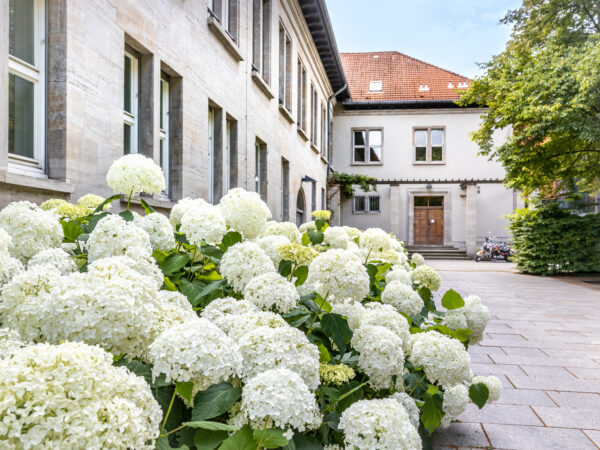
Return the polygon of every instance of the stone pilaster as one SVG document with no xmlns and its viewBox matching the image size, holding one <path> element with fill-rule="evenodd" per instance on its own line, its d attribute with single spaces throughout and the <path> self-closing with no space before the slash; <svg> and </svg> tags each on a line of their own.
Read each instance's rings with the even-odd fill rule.
<svg viewBox="0 0 600 450">
<path fill-rule="evenodd" d="M 341 222 L 341 194 L 340 187 L 336 185 L 332 186 L 329 186 L 327 191 L 328 203 L 328 209 L 332 211 L 332 215 L 330 223 L 333 226 L 340 226 Z"/>
<path fill-rule="evenodd" d="M 400 185 L 390 185 L 390 230 L 396 237 L 400 237 L 400 220 L 401 216 L 400 207 Z"/>
<path fill-rule="evenodd" d="M 477 185 L 473 184 L 466 185 L 466 234 L 465 238 L 467 255 L 471 256 L 475 255 L 477 248 L 477 244 L 476 240 L 477 234 Z"/>
</svg>

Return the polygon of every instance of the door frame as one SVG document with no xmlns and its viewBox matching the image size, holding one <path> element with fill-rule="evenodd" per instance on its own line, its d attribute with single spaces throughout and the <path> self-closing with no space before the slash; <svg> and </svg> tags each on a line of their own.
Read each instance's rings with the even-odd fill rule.
<svg viewBox="0 0 600 450">
<path fill-rule="evenodd" d="M 414 197 L 419 197 L 423 196 L 430 197 L 443 197 L 444 224 L 443 243 L 442 245 L 449 245 L 452 241 L 452 215 L 451 194 L 449 190 L 426 189 L 420 188 L 410 189 L 407 191 L 408 197 L 408 212 L 407 216 L 408 240 L 408 245 L 414 245 Z"/>
</svg>

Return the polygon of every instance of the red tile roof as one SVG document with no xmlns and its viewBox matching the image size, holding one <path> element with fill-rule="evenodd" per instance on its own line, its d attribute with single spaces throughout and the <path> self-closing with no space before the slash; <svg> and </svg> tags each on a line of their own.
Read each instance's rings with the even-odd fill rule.
<svg viewBox="0 0 600 450">
<path fill-rule="evenodd" d="M 385 51 L 387 52 L 341 53 L 341 58 L 347 78 L 351 96 L 351 101 L 368 101 L 372 102 L 383 101 L 427 101 L 456 100 L 471 82 L 468 78 L 395 51 Z M 371 81 L 382 81 L 382 92 L 369 92 L 369 85 Z"/>
</svg>

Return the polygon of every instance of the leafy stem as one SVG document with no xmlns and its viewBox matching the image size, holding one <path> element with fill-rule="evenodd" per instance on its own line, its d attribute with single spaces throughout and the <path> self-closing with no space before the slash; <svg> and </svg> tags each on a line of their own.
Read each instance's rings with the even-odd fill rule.
<svg viewBox="0 0 600 450">
<path fill-rule="evenodd" d="M 133 194 L 133 188 L 130 192 L 127 205 L 126 209 L 129 210 L 131 201 Z"/>
<path fill-rule="evenodd" d="M 269 415 L 267 415 L 264 426 L 262 430 L 261 436 L 256 450 L 260 450 L 262 447 L 262 443 L 263 445 L 265 435 L 269 420 Z"/>
<path fill-rule="evenodd" d="M 174 388 L 173 394 L 168 407 L 167 412 L 165 416 L 161 427 L 160 434 L 161 436 L 162 434 L 164 429 L 171 410 L 174 402 L 177 391 L 178 390 Z M 170 432 L 166 434 L 168 434 L 177 430 L 173 430 Z"/>
<path fill-rule="evenodd" d="M 327 294 L 323 300 L 319 305 L 319 308 L 315 314 L 307 332 L 306 337 L 307 335 L 307 339 L 311 334 L 313 330 L 314 322 L 315 324 L 316 319 L 322 311 L 323 306 L 327 299 L 329 294 Z"/>
<path fill-rule="evenodd" d="M 425 378 L 425 374 L 423 374 L 423 375 L 419 381 L 418 381 L 408 395 L 412 397 L 412 395 L 416 389 L 424 379 Z"/>
</svg>

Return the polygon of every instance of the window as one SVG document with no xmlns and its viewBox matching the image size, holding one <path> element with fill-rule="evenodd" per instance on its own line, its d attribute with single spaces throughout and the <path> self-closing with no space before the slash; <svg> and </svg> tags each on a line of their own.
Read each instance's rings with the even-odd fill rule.
<svg viewBox="0 0 600 450">
<path fill-rule="evenodd" d="M 159 131 L 160 147 L 160 166 L 163 170 L 166 183 L 166 189 L 165 194 L 169 197 L 170 176 L 170 153 L 169 130 L 170 104 L 170 81 L 168 76 L 165 73 L 161 74 L 160 87 L 160 127 Z"/>
<path fill-rule="evenodd" d="M 255 147 L 255 191 L 259 193 L 263 201 L 267 202 L 267 147 L 265 143 L 257 139 Z"/>
<path fill-rule="evenodd" d="M 321 188 L 321 209 L 324 210 L 327 208 L 326 201 L 326 195 L 325 188 Z"/>
<path fill-rule="evenodd" d="M 298 193 L 296 207 L 296 224 L 298 227 L 304 223 L 305 209 L 305 201 L 304 192 L 302 188 L 301 187 Z"/>
<path fill-rule="evenodd" d="M 416 128 L 414 131 L 414 163 L 443 163 L 445 159 L 445 152 L 444 148 L 445 144 L 445 132 L 444 128 Z"/>
<path fill-rule="evenodd" d="M 318 94 L 314 84 L 311 83 L 311 110 L 310 139 L 312 144 L 317 148 L 318 142 L 318 125 L 319 105 Z"/>
<path fill-rule="evenodd" d="M 298 128 L 303 131 L 306 131 L 306 127 L 307 101 L 306 97 L 307 81 L 306 77 L 307 77 L 306 69 L 300 59 L 298 59 L 298 113 L 297 118 L 298 124 Z"/>
<path fill-rule="evenodd" d="M 382 164 L 382 149 L 383 129 L 352 129 L 353 139 L 353 163 L 362 164 Z"/>
<path fill-rule="evenodd" d="M 280 23 L 279 26 L 279 104 L 289 111 L 292 109 L 292 57 L 291 40 L 282 23 Z"/>
<path fill-rule="evenodd" d="M 264 80 L 268 83 L 270 82 L 271 34 L 271 0 L 254 0 L 253 5 L 253 63 L 254 67 L 261 75 Z"/>
<path fill-rule="evenodd" d="M 214 183 L 215 175 L 214 171 L 215 161 L 215 112 L 213 108 L 209 106 L 208 115 L 208 141 L 209 163 L 209 191 L 208 198 L 209 202 L 214 203 Z"/>
<path fill-rule="evenodd" d="M 9 36 L 8 85 L 9 93 L 8 116 L 8 143 L 9 161 L 39 172 L 45 172 L 45 87 L 46 83 L 45 62 L 46 57 L 45 52 L 46 31 L 45 26 L 45 0 L 9 0 Z"/>
<path fill-rule="evenodd" d="M 237 43 L 238 37 L 238 20 L 239 0 L 208 0 L 208 8 L 211 14 L 218 19 L 222 26 L 232 39 L 233 41 Z"/>
<path fill-rule="evenodd" d="M 138 153 L 139 149 L 138 140 L 139 116 L 139 56 L 130 48 L 126 46 L 124 58 L 124 108 L 123 112 L 124 128 L 124 154 Z"/>
<path fill-rule="evenodd" d="M 369 92 L 382 92 L 382 81 L 370 81 L 369 88 Z"/>
<path fill-rule="evenodd" d="M 353 213 L 361 213 L 376 212 L 380 212 L 380 196 L 355 196 L 353 199 Z"/>
<path fill-rule="evenodd" d="M 312 182 L 311 185 L 311 211 L 315 211 L 317 208 L 317 196 L 316 192 L 317 192 L 316 186 L 316 182 Z"/>
<path fill-rule="evenodd" d="M 225 144 L 225 168 L 226 172 L 225 177 L 225 192 L 228 192 L 232 188 L 237 186 L 237 157 L 238 159 L 237 150 L 237 121 L 231 117 L 227 117 L 226 121 Z"/>
<path fill-rule="evenodd" d="M 281 197 L 282 213 L 281 217 L 282 221 L 289 221 L 289 162 L 284 158 L 282 158 L 281 175 Z"/>
<path fill-rule="evenodd" d="M 326 109 L 325 105 L 322 105 L 321 110 L 321 131 L 320 129 L 321 137 L 321 155 L 325 158 L 327 158 L 327 128 Z"/>
</svg>

